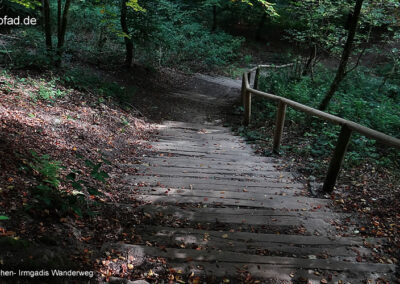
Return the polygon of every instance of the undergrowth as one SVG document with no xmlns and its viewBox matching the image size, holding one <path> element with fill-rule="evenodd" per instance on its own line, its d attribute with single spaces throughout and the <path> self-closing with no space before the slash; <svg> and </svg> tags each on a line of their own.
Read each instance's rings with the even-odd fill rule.
<svg viewBox="0 0 400 284">
<path fill-rule="evenodd" d="M 105 183 L 109 176 L 102 168 L 103 163 L 109 164 L 108 160 L 102 159 L 102 162 L 94 163 L 78 155 L 90 171 L 89 177 L 87 177 L 79 170 L 71 169 L 67 175 L 63 175 L 62 171 L 66 169 L 60 161 L 52 160 L 49 155 L 38 155 L 35 151 L 31 151 L 31 156 L 30 160 L 23 160 L 24 164 L 21 166 L 21 170 L 35 177 L 36 181 L 36 185 L 31 186 L 29 190 L 31 197 L 26 205 L 26 209 L 30 212 L 45 212 L 55 214 L 62 216 L 73 213 L 79 216 L 94 214 L 89 208 L 89 203 L 93 204 L 95 197 L 101 195 L 100 191 L 96 187 L 96 182 Z"/>
<path fill-rule="evenodd" d="M 368 69 L 362 68 L 349 74 L 343 82 L 334 97 L 327 111 L 332 114 L 347 119 L 400 139 L 400 86 L 392 82 L 383 82 L 383 78 L 378 76 Z M 286 114 L 285 135 L 281 148 L 283 153 L 289 151 L 297 155 L 309 157 L 308 171 L 318 175 L 322 168 L 327 165 L 327 160 L 331 155 L 336 143 L 340 127 L 316 118 L 311 118 L 302 112 L 293 109 L 289 107 Z M 313 78 L 309 76 L 288 80 L 285 74 L 277 72 L 262 76 L 260 80 L 260 90 L 288 98 L 306 105 L 316 108 L 329 88 L 333 72 L 320 66 L 316 71 Z M 372 139 L 367 138 L 357 133 L 353 133 L 345 161 L 345 167 L 356 166 L 369 161 L 378 167 L 383 166 L 399 171 L 400 165 L 400 153 L 396 149 L 388 147 Z M 271 143 L 276 111 L 276 105 L 269 100 L 255 98 L 253 102 L 252 123 L 249 127 L 242 127 L 238 130 L 250 140 Z M 270 154 L 270 150 L 265 148 L 264 154 Z"/>
<path fill-rule="evenodd" d="M 112 99 L 117 102 L 126 109 L 129 109 L 131 100 L 137 91 L 136 87 L 130 86 L 128 89 L 115 82 L 111 82 L 107 81 L 93 73 L 90 69 L 80 68 L 74 68 L 72 69 L 66 70 L 60 79 L 60 82 L 66 86 L 72 88 L 76 90 L 93 93 L 97 96 L 100 103 L 107 99 Z"/>
</svg>

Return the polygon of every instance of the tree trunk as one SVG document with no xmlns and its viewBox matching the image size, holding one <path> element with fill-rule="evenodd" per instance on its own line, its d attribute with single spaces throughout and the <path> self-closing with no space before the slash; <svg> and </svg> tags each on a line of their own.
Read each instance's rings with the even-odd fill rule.
<svg viewBox="0 0 400 284">
<path fill-rule="evenodd" d="M 62 2 L 61 0 L 57 0 L 57 34 L 60 34 L 61 25 L 61 21 L 62 7 Z"/>
<path fill-rule="evenodd" d="M 120 17 L 121 27 L 124 34 L 124 39 L 126 50 L 125 66 L 129 68 L 131 66 L 133 58 L 133 44 L 132 40 L 129 36 L 129 30 L 127 24 L 127 5 L 126 5 L 128 0 L 122 0 L 121 3 L 121 12 Z"/>
<path fill-rule="evenodd" d="M 43 7 L 43 11 L 44 27 L 45 33 L 46 47 L 48 51 L 51 51 L 52 49 L 52 41 L 51 28 L 51 24 L 50 9 L 49 0 L 43 0 L 42 3 Z"/>
<path fill-rule="evenodd" d="M 310 49 L 310 51 L 308 59 L 304 67 L 302 75 L 305 76 L 310 72 L 310 73 L 312 72 L 313 64 L 314 61 L 316 57 L 316 48 L 317 48 L 315 44 Z"/>
<path fill-rule="evenodd" d="M 331 85 L 329 90 L 325 96 L 318 109 L 323 111 L 327 109 L 328 105 L 334 94 L 337 90 L 341 82 L 346 74 L 346 69 L 349 58 L 352 51 L 353 44 L 359 18 L 362 6 L 364 0 L 356 0 L 356 2 L 352 18 L 349 26 L 349 30 L 347 39 L 343 50 L 341 60 L 335 77 Z"/>
<path fill-rule="evenodd" d="M 258 25 L 258 26 L 256 33 L 256 37 L 255 35 L 256 40 L 261 40 L 261 34 L 266 18 L 266 14 L 267 13 L 263 12 L 262 16 Z"/>
<path fill-rule="evenodd" d="M 59 26 L 58 33 L 57 51 L 57 55 L 56 66 L 60 66 L 61 64 L 61 59 L 63 51 L 62 49 L 63 49 L 65 41 L 65 37 L 67 24 L 68 14 L 70 6 L 72 0 L 66 0 L 63 11 L 61 21 L 61 25 Z"/>
<path fill-rule="evenodd" d="M 212 32 L 216 31 L 217 27 L 217 6 L 215 5 L 213 5 L 213 19 Z"/>
<path fill-rule="evenodd" d="M 105 27 L 103 25 L 100 29 L 100 33 L 98 42 L 97 43 L 97 47 L 100 52 L 101 52 L 107 40 L 107 38 L 108 37 L 104 36 L 105 31 Z"/>
</svg>

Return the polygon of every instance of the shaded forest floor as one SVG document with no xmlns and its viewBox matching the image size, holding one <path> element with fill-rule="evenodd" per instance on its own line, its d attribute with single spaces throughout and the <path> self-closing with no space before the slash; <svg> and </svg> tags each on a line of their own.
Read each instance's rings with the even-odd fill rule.
<svg viewBox="0 0 400 284">
<path fill-rule="evenodd" d="M 88 92 L 81 92 L 56 84 L 49 86 L 48 82 L 53 80 L 52 74 L 20 74 L 2 73 L 1 78 L 0 114 L 0 141 L 1 171 L 0 176 L 1 214 L 11 218 L 1 222 L 1 261 L 3 268 L 34 269 L 52 267 L 93 271 L 97 263 L 93 261 L 95 251 L 107 240 L 135 239 L 134 225 L 141 222 L 140 213 L 132 214 L 118 208 L 116 204 L 125 198 L 120 179 L 134 169 L 121 169 L 120 165 L 128 160 L 133 163 L 148 150 L 142 141 L 150 139 L 152 128 L 150 124 L 126 111 L 113 102 L 100 102 L 98 97 Z M 49 186 L 48 180 L 57 179 L 60 184 L 57 191 L 53 187 L 48 191 L 39 189 L 40 184 Z M 70 200 L 67 196 L 85 196 L 81 199 Z M 134 205 L 136 200 L 129 201 Z M 54 161 L 62 161 L 59 165 Z M 75 176 L 71 181 L 71 173 Z"/>
</svg>

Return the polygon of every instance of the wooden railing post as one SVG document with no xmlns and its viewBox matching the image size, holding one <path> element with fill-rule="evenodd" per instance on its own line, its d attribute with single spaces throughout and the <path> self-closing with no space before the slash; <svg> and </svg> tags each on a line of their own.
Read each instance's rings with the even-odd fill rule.
<svg viewBox="0 0 400 284">
<path fill-rule="evenodd" d="M 241 101 L 244 108 L 245 106 L 245 99 L 246 89 L 245 76 L 247 75 L 243 74 L 242 80 L 241 95 Z"/>
<path fill-rule="evenodd" d="M 276 119 L 276 123 L 274 135 L 273 144 L 273 152 L 277 154 L 279 154 L 279 150 L 284 126 L 286 110 L 287 105 L 283 102 L 279 101 L 277 110 Z"/>
<path fill-rule="evenodd" d="M 248 72 L 248 82 L 250 86 L 251 83 L 251 72 Z"/>
<path fill-rule="evenodd" d="M 346 124 L 343 124 L 341 129 L 335 150 L 329 166 L 328 172 L 323 185 L 323 191 L 330 193 L 332 192 L 336 183 L 337 178 L 339 174 L 342 163 L 351 137 L 352 131 Z"/>
<path fill-rule="evenodd" d="M 250 92 L 246 90 L 245 93 L 245 104 L 244 106 L 245 110 L 244 125 L 249 125 L 251 118 L 251 94 Z"/>
<path fill-rule="evenodd" d="M 260 72 L 260 67 L 257 67 L 255 75 L 253 88 L 257 90 L 258 90 L 258 84 Z"/>
</svg>

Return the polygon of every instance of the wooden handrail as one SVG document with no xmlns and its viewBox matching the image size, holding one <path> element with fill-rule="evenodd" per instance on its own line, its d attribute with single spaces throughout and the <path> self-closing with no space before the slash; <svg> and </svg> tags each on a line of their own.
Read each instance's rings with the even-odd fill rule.
<svg viewBox="0 0 400 284">
<path fill-rule="evenodd" d="M 352 131 L 357 132 L 365 136 L 376 140 L 383 144 L 400 149 L 400 139 L 393 137 L 351 121 L 339 117 L 313 108 L 283 97 L 271 94 L 257 90 L 260 71 L 261 68 L 273 68 L 278 69 L 293 66 L 293 64 L 280 65 L 282 66 L 266 65 L 260 65 L 253 68 L 243 74 L 242 92 L 242 100 L 244 105 L 245 113 L 244 124 L 249 125 L 251 118 L 251 99 L 252 95 L 260 96 L 279 103 L 278 107 L 274 137 L 273 151 L 278 154 L 282 135 L 285 118 L 286 105 L 313 116 L 317 117 L 334 124 L 341 125 L 342 129 L 330 164 L 327 176 L 324 183 L 323 190 L 327 192 L 332 192 L 334 188 L 346 150 L 350 140 Z M 254 88 L 250 88 L 249 78 L 255 70 Z"/>
</svg>

